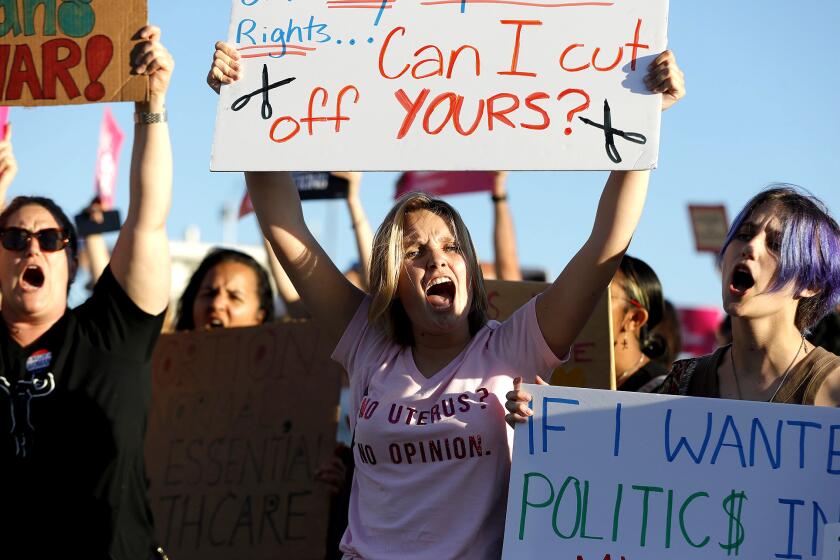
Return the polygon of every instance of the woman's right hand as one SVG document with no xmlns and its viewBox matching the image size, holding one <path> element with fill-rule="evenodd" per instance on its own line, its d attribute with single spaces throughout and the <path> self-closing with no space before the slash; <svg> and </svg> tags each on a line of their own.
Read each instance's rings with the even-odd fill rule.
<svg viewBox="0 0 840 560">
<path fill-rule="evenodd" d="M 211 67 L 207 77 L 207 83 L 218 95 L 222 85 L 228 85 L 234 83 L 242 77 L 241 68 L 241 57 L 237 49 L 228 43 L 222 41 L 218 41 L 215 46 L 215 50 Z"/>
<path fill-rule="evenodd" d="M 314 474 L 315 481 L 321 484 L 331 495 L 335 495 L 341 492 L 346 484 L 347 468 L 340 456 L 343 445 L 339 444 L 336 449 L 335 454 L 324 461 L 319 465 Z"/>
<path fill-rule="evenodd" d="M 529 417 L 533 415 L 533 411 L 528 405 L 532 400 L 532 395 L 525 391 L 521 390 L 522 377 L 517 377 L 513 379 L 514 390 L 507 393 L 505 407 L 509 412 L 505 417 L 508 424 L 513 427 L 518 423 L 524 423 L 528 421 Z M 540 376 L 536 376 L 535 384 L 539 385 L 549 385 Z"/>
</svg>

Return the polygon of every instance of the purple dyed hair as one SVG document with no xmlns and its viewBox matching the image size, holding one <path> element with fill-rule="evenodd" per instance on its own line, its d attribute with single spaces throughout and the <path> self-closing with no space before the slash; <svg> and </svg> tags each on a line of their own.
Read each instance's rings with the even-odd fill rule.
<svg viewBox="0 0 840 560">
<path fill-rule="evenodd" d="M 781 225 L 778 272 L 769 290 L 778 291 L 791 284 L 796 292 L 808 289 L 817 291 L 817 295 L 799 300 L 795 321 L 797 328 L 803 332 L 810 328 L 835 307 L 840 299 L 840 228 L 822 201 L 797 186 L 785 184 L 774 184 L 752 198 L 736 217 L 728 233 L 721 252 L 721 257 L 743 224 L 757 208 L 766 203 L 773 204 Z"/>
</svg>

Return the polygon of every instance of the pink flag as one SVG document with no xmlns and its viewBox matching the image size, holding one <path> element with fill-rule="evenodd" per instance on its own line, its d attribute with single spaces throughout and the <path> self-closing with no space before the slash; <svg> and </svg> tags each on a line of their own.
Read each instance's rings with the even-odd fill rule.
<svg viewBox="0 0 840 560">
<path fill-rule="evenodd" d="M 104 111 L 103 120 L 101 125 L 96 167 L 95 190 L 103 210 L 111 210 L 114 205 L 116 183 L 120 150 L 124 136 L 108 107 Z"/>
<path fill-rule="evenodd" d="M 491 172 L 475 172 L 460 171 L 456 172 L 407 172 L 402 175 L 397 184 L 395 199 L 406 193 L 418 191 L 433 195 L 440 196 L 452 194 L 485 191 L 489 192 L 493 189 L 495 173 Z"/>
<path fill-rule="evenodd" d="M 9 111 L 9 107 L 0 106 L 0 140 L 5 139 L 7 127 Z"/>
<path fill-rule="evenodd" d="M 716 335 L 720 324 L 723 318 L 723 312 L 718 308 L 679 308 L 678 313 L 681 325 L 683 342 L 682 351 L 697 356 L 712 353 L 717 347 L 717 340 Z"/>
<path fill-rule="evenodd" d="M 240 219 L 244 217 L 254 211 L 253 206 L 249 194 L 246 188 L 246 191 L 241 202 L 239 212 L 239 217 Z"/>
<path fill-rule="evenodd" d="M 8 119 L 9 111 L 9 107 L 0 106 L 0 141 L 5 140 L 7 131 Z M 0 171 L 0 177 L 1 179 L 4 173 Z"/>
</svg>

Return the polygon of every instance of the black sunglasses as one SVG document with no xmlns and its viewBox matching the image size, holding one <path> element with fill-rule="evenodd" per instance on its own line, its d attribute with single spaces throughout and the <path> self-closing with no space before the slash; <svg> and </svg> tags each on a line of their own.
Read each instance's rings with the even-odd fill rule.
<svg viewBox="0 0 840 560">
<path fill-rule="evenodd" d="M 26 250 L 29 246 L 33 237 L 38 240 L 39 246 L 42 251 L 49 252 L 54 252 L 62 250 L 68 245 L 69 241 L 68 237 L 62 229 L 54 228 L 44 229 L 34 232 L 22 228 L 12 227 L 0 229 L 0 242 L 5 249 L 18 252 Z"/>
</svg>

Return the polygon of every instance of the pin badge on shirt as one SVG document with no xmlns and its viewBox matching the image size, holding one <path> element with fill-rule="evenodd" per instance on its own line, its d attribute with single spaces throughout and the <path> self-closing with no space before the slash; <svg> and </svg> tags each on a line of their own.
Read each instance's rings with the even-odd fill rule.
<svg viewBox="0 0 840 560">
<path fill-rule="evenodd" d="M 49 369 L 52 359 L 52 355 L 50 351 L 45 349 L 41 349 L 36 351 L 27 358 L 25 365 L 25 369 L 32 377 L 36 377 L 39 374 Z"/>
</svg>

